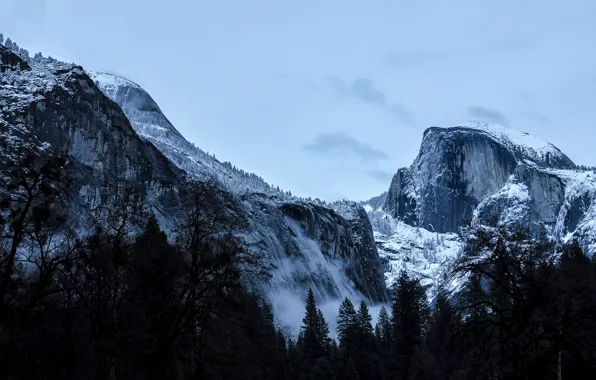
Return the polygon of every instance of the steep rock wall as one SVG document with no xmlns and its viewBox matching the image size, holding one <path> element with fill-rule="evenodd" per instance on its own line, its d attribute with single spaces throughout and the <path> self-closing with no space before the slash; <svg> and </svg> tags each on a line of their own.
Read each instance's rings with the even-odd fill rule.
<svg viewBox="0 0 596 380">
<path fill-rule="evenodd" d="M 298 200 L 272 188 L 257 176 L 237 170 L 220 162 L 185 140 L 163 114 L 149 94 L 136 84 L 124 78 L 104 73 L 91 73 L 92 77 L 101 90 L 121 106 L 137 133 L 145 140 L 152 143 L 172 162 L 195 178 L 216 180 L 225 190 L 233 193 L 242 201 L 251 225 L 247 238 L 251 248 L 266 253 L 267 259 L 274 269 L 272 281 L 263 291 L 271 295 L 288 291 L 301 296 L 310 286 L 321 301 L 349 296 L 357 298 L 364 297 L 376 302 L 387 301 L 387 294 L 380 262 L 368 216 L 362 208 L 354 204 L 343 208 L 352 210 L 341 215 L 329 208 Z"/>
<path fill-rule="evenodd" d="M 126 188 L 131 189 L 138 200 L 150 206 L 165 223 L 171 222 L 171 216 L 157 211 L 167 209 L 175 199 L 178 186 L 184 181 L 183 173 L 173 165 L 152 145 L 139 139 L 120 107 L 101 92 L 81 67 L 50 60 L 34 63 L 30 71 L 14 70 L 4 72 L 0 78 L 2 85 L 0 109 L 2 122 L 0 128 L 8 141 L 21 141 L 24 149 L 28 149 L 28 144 L 48 144 L 54 152 L 68 156 L 72 161 L 69 175 L 74 179 L 71 190 L 73 213 L 77 215 L 80 226 L 88 226 L 96 222 L 117 195 L 117 191 Z M 0 56 L 3 62 L 7 61 L 5 51 L 1 51 Z"/>
<path fill-rule="evenodd" d="M 465 129 L 451 130 L 432 128 L 425 132 L 419 154 L 409 169 L 400 169 L 394 178 L 390 187 L 385 208 L 392 216 L 408 224 L 439 232 L 454 232 L 465 220 L 471 220 L 476 207 L 485 197 L 498 191 L 505 183 L 516 167 L 516 158 L 510 151 L 488 136 L 471 132 Z"/>
</svg>

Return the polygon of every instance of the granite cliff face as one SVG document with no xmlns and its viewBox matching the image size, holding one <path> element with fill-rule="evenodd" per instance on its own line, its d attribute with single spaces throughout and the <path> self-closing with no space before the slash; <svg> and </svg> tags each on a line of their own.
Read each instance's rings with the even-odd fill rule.
<svg viewBox="0 0 596 380">
<path fill-rule="evenodd" d="M 118 104 L 131 122 L 134 129 L 142 139 L 149 142 L 159 149 L 174 164 L 195 178 L 215 180 L 228 191 L 236 193 L 249 193 L 260 192 L 276 198 L 291 199 L 287 194 L 274 189 L 261 178 L 254 174 L 237 169 L 230 163 L 222 162 L 186 140 L 170 122 L 150 95 L 137 84 L 125 78 L 113 74 L 98 72 L 89 72 L 90 76 L 103 93 Z"/>
<path fill-rule="evenodd" d="M 441 275 L 440 268 L 455 257 L 462 247 L 456 233 L 463 224 L 472 223 L 477 225 L 498 226 L 512 229 L 525 228 L 534 236 L 551 239 L 558 244 L 565 244 L 573 240 L 578 241 L 588 253 L 596 254 L 596 176 L 592 171 L 579 169 L 569 158 L 553 145 L 524 133 L 482 122 L 471 122 L 465 125 L 447 128 L 430 127 L 424 134 L 419 154 L 409 168 L 400 168 L 393 178 L 383 204 L 379 208 L 379 197 L 364 203 L 375 230 L 378 247 L 385 265 L 387 284 L 391 284 L 399 270 L 404 269 L 421 278 L 432 289 Z"/>
<path fill-rule="evenodd" d="M 3 155 L 13 154 L 19 150 L 48 147 L 56 153 L 68 156 L 71 161 L 69 176 L 74 180 L 71 188 L 72 212 L 76 214 L 81 228 L 87 227 L 101 218 L 106 204 L 113 202 L 123 188 L 134 188 L 134 196 L 154 210 L 163 222 L 167 223 L 171 216 L 157 211 L 167 209 L 175 197 L 176 190 L 183 179 L 183 173 L 168 161 L 154 146 L 139 139 L 119 106 L 103 95 L 81 67 L 46 59 L 29 64 L 25 63 L 6 48 L 0 46 L 0 58 L 2 62 L 18 59 L 17 70 L 8 70 L 0 75 L 0 132 L 4 144 Z"/>
<path fill-rule="evenodd" d="M 567 170 L 520 165 L 499 192 L 487 198 L 478 206 L 473 219 L 474 224 L 512 228 L 522 227 L 535 236 L 552 239 L 555 243 L 562 244 L 577 241 L 587 253 L 596 255 L 596 173 L 589 170 Z"/>
<path fill-rule="evenodd" d="M 337 211 L 300 201 L 276 203 L 261 195 L 246 195 L 242 196 L 251 219 L 251 231 L 246 238 L 253 248 L 263 252 L 267 252 L 274 268 L 272 281 L 267 286 L 266 292 L 274 299 L 281 299 L 290 290 L 301 292 L 311 287 L 318 298 L 324 301 L 348 296 L 358 298 L 361 294 L 374 301 L 384 301 L 388 300 L 379 257 L 375 244 L 372 229 L 364 210 L 351 203 L 334 204 Z"/>
<path fill-rule="evenodd" d="M 375 245 L 372 230 L 366 212 L 355 203 L 339 203 L 326 207 L 301 200 L 270 186 L 258 176 L 238 169 L 228 163 L 223 163 L 187 141 L 168 120 L 148 93 L 131 81 L 115 75 L 104 73 L 91 73 L 91 77 L 105 94 L 119 104 L 141 138 L 155 145 L 170 161 L 193 177 L 200 179 L 212 179 L 219 183 L 224 191 L 229 191 L 241 199 L 251 224 L 250 231 L 246 238 L 252 248 L 265 252 L 274 269 L 272 280 L 265 292 L 273 298 L 290 291 L 298 295 L 304 293 L 310 286 L 321 301 L 348 296 L 356 298 L 364 297 L 376 302 L 388 300 L 379 257 Z"/>
<path fill-rule="evenodd" d="M 391 183 L 384 209 L 394 217 L 411 225 L 442 233 L 455 232 L 463 222 L 472 220 L 476 207 L 486 198 L 496 193 L 503 187 L 519 165 L 527 162 L 534 165 L 562 169 L 571 169 L 576 166 L 555 147 L 543 144 L 535 147 L 527 147 L 519 146 L 514 139 L 520 136 L 509 136 L 504 128 L 479 124 L 474 124 L 469 127 L 441 128 L 430 128 L 425 132 L 419 154 L 410 168 L 400 169 Z"/>
<path fill-rule="evenodd" d="M 362 298 L 375 302 L 388 300 L 378 254 L 366 213 L 356 204 L 336 204 L 338 211 L 292 197 L 269 186 L 258 176 L 235 169 L 231 164 L 222 163 L 186 141 L 170 123 L 150 96 L 138 86 L 122 78 L 114 77 L 112 82 L 101 81 L 94 75 L 95 82 L 80 66 L 66 64 L 47 58 L 38 58 L 27 63 L 0 45 L 0 62 L 4 71 L 0 75 L 0 133 L 3 145 L 0 152 L 10 162 L 10 153 L 32 149 L 48 149 L 70 157 L 69 174 L 74 179 L 72 187 L 72 213 L 82 233 L 106 217 L 104 212 L 113 207 L 121 189 L 133 188 L 135 196 L 156 214 L 163 227 L 168 229 L 176 223 L 176 209 L 181 206 L 179 196 L 189 178 L 216 180 L 223 192 L 230 192 L 241 202 L 251 225 L 246 237 L 250 247 L 264 253 L 273 267 L 271 284 L 250 284 L 261 290 L 275 302 L 290 294 L 300 301 L 310 286 L 321 301 L 345 297 Z"/>
</svg>

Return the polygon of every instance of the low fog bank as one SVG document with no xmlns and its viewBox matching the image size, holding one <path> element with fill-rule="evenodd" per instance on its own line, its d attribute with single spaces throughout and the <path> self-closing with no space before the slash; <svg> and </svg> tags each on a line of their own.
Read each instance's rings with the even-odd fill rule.
<svg viewBox="0 0 596 380">
<path fill-rule="evenodd" d="M 306 293 L 301 297 L 288 290 L 282 290 L 269 295 L 276 316 L 278 327 L 295 338 L 296 338 L 300 330 L 305 312 L 305 307 Z M 330 338 L 337 339 L 337 319 L 340 305 L 343 299 L 322 300 L 322 298 L 315 293 L 315 297 L 317 300 L 317 306 L 322 312 L 329 326 L 330 334 Z M 366 300 L 372 319 L 373 326 L 377 323 L 378 315 L 382 305 L 389 311 L 390 307 L 390 303 L 373 305 L 363 295 L 353 295 L 348 297 L 352 302 L 357 310 L 359 309 L 360 301 Z"/>
</svg>

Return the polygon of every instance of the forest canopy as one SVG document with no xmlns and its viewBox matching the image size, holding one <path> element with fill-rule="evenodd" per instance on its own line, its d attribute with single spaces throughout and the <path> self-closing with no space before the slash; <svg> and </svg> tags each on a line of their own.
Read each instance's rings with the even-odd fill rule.
<svg viewBox="0 0 596 380">
<path fill-rule="evenodd" d="M 123 196 L 105 220 L 91 233 L 83 235 L 73 226 L 64 203 L 68 198 L 67 158 L 24 155 L 20 164 L 5 172 L 0 193 L 0 377 L 10 379 L 368 379 L 593 379 L 596 372 L 596 263 L 575 244 L 560 248 L 519 231 L 514 233 L 492 229 L 470 228 L 465 231 L 466 249 L 451 268 L 452 275 L 466 279 L 464 287 L 456 292 L 441 291 L 430 303 L 419 280 L 402 271 L 393 289 L 391 307 L 381 309 L 375 325 L 367 304 L 343 300 L 338 311 L 335 340 L 311 290 L 305 296 L 304 318 L 298 336 L 290 336 L 277 322 L 270 303 L 243 287 L 243 276 L 257 276 L 266 281 L 268 274 L 260 253 L 248 251 L 238 232 L 250 228 L 233 197 L 226 198 L 212 182 L 194 182 L 184 194 L 184 208 L 170 238 L 155 219 L 134 197 Z M 141 219 L 145 225 L 140 232 L 133 226 Z"/>
</svg>

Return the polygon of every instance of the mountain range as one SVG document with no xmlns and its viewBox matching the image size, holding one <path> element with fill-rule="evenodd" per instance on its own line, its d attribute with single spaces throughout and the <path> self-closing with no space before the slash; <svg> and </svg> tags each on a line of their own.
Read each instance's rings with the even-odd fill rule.
<svg viewBox="0 0 596 380">
<path fill-rule="evenodd" d="M 444 279 L 449 261 L 455 259 L 464 246 L 459 234 L 460 227 L 468 225 L 507 229 L 511 231 L 524 230 L 537 239 L 548 239 L 559 245 L 577 242 L 589 255 L 596 253 L 596 173 L 593 169 L 578 166 L 552 144 L 524 133 L 483 122 L 470 122 L 449 128 L 431 127 L 424 132 L 419 154 L 409 168 L 400 168 L 394 176 L 387 192 L 361 204 L 366 208 L 373 225 L 378 248 L 384 263 L 386 280 L 390 284 L 402 268 L 418 277 L 432 290 Z"/>
<path fill-rule="evenodd" d="M 250 248 L 264 253 L 271 270 L 271 282 L 247 284 L 271 299 L 277 315 L 290 317 L 293 302 L 301 300 L 310 286 L 321 303 L 348 297 L 382 304 L 390 299 L 388 289 L 402 269 L 421 279 L 431 297 L 441 283 L 457 288 L 457 281 L 447 278 L 446 269 L 462 250 L 463 242 L 458 233 L 460 227 L 471 224 L 510 229 L 526 229 L 537 238 L 546 238 L 563 245 L 575 240 L 590 254 L 596 254 L 596 172 L 579 167 L 554 145 L 524 133 L 481 122 L 471 122 L 449 127 L 431 127 L 424 132 L 419 153 L 410 167 L 399 169 L 384 194 L 363 202 L 342 201 L 327 203 L 298 198 L 269 185 L 257 175 L 240 170 L 230 163 L 222 162 L 186 140 L 170 122 L 150 95 L 134 82 L 114 74 L 86 71 L 82 67 L 39 56 L 31 59 L 0 44 L 0 109 L 1 161 L 8 166 L 21 151 L 49 149 L 68 156 L 72 162 L 71 212 L 82 233 L 106 217 L 106 212 L 117 203 L 122 189 L 130 187 L 155 215 L 164 229 L 174 231 L 182 188 L 189 180 L 211 180 L 218 184 L 219 191 L 237 198 L 251 225 L 244 237 Z"/>
</svg>

